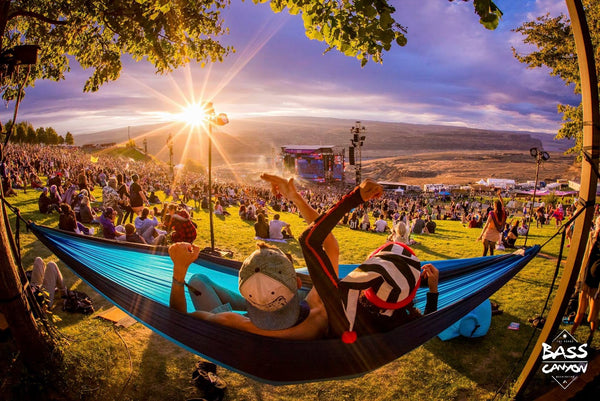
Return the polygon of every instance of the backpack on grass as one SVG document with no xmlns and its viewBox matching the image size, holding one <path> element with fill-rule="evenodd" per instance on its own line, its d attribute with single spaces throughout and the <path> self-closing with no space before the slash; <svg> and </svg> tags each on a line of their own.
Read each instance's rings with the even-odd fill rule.
<svg viewBox="0 0 600 401">
<path fill-rule="evenodd" d="M 75 313 L 90 314 L 94 312 L 94 308 L 92 299 L 86 294 L 80 291 L 72 290 L 74 291 L 68 290 L 63 305 L 63 310 L 68 312 Z"/>
</svg>

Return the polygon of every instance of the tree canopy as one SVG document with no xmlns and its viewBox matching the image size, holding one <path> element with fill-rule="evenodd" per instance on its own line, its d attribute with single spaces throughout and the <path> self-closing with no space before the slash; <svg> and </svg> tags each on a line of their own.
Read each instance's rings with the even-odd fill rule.
<svg viewBox="0 0 600 401">
<path fill-rule="evenodd" d="M 568 18 L 564 15 L 552 18 L 548 14 L 539 17 L 534 21 L 527 22 L 515 30 L 524 36 L 524 43 L 534 45 L 538 49 L 528 54 L 521 54 L 513 47 L 513 54 L 521 62 L 527 64 L 529 68 L 549 67 L 551 75 L 560 77 L 568 85 L 573 84 L 575 93 L 581 93 L 581 88 L 575 43 Z M 575 139 L 575 144 L 567 153 L 577 153 L 579 159 L 581 157 L 583 128 L 583 113 L 582 104 L 575 106 L 562 104 L 558 104 L 558 110 L 562 115 L 563 123 L 555 138 L 559 139 L 568 138 Z M 596 62 L 596 73 L 600 75 L 600 3 L 596 0 L 583 0 L 587 20 L 594 49 L 594 55 Z"/>
<path fill-rule="evenodd" d="M 4 51 L 20 44 L 39 45 L 39 62 L 31 67 L 28 76 L 22 67 L 16 74 L 5 74 L 1 81 L 4 100 L 15 99 L 18 86 L 27 77 L 26 86 L 32 86 L 37 79 L 61 80 L 70 69 L 69 64 L 73 58 L 85 69 L 92 69 L 91 75 L 84 85 L 84 91 L 97 91 L 102 84 L 118 78 L 122 67 L 121 56 L 127 54 L 135 60 L 146 60 L 154 65 L 157 73 L 162 74 L 193 61 L 202 64 L 219 61 L 233 52 L 233 48 L 223 46 L 218 39 L 229 32 L 221 15 L 223 9 L 230 6 L 230 0 L 63 0 L 59 1 L 37 0 L 0 0 L 0 31 L 3 40 L 0 47 Z M 279 12 L 287 9 L 291 14 L 301 14 L 307 37 L 325 42 L 328 46 L 326 50 L 336 49 L 346 55 L 355 57 L 364 65 L 370 60 L 381 63 L 384 52 L 389 51 L 394 44 L 405 46 L 407 29 L 395 20 L 395 9 L 388 0 L 252 0 L 256 3 L 269 2 L 273 11 Z M 502 14 L 491 0 L 473 0 L 475 11 L 480 17 L 480 22 L 488 29 L 495 29 Z"/>
</svg>

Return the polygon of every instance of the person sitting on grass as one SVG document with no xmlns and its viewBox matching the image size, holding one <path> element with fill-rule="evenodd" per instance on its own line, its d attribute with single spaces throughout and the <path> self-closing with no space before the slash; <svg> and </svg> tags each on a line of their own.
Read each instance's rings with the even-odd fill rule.
<svg viewBox="0 0 600 401">
<path fill-rule="evenodd" d="M 437 226 L 435 222 L 432 220 L 430 216 L 427 216 L 425 226 L 425 233 L 431 234 L 435 234 L 435 230 Z"/>
<path fill-rule="evenodd" d="M 99 217 L 94 209 L 90 205 L 90 201 L 88 195 L 84 195 L 81 199 L 80 208 L 80 219 L 82 223 L 91 224 L 89 223 L 95 224 L 99 224 Z"/>
<path fill-rule="evenodd" d="M 74 212 L 68 204 L 62 203 L 60 205 L 59 226 L 58 224 L 59 229 L 73 232 L 82 233 L 86 235 L 94 235 L 95 231 L 93 227 L 89 228 L 77 221 L 76 217 Z"/>
<path fill-rule="evenodd" d="M 171 239 L 172 243 L 181 242 L 193 243 L 197 236 L 196 227 L 192 221 L 187 210 L 182 209 L 177 211 L 175 211 L 170 207 L 171 218 L 169 222 L 171 230 Z"/>
<path fill-rule="evenodd" d="M 214 211 L 216 216 L 228 216 L 231 214 L 226 210 L 224 209 L 220 201 L 218 199 L 215 204 L 215 209 Z"/>
<path fill-rule="evenodd" d="M 48 188 L 44 187 L 38 199 L 38 208 L 40 213 L 49 214 L 55 211 L 59 211 L 59 204 L 54 203 L 50 200 Z"/>
<path fill-rule="evenodd" d="M 124 225 L 125 231 L 125 241 L 127 242 L 143 244 L 147 244 L 146 240 L 141 236 L 137 233 L 134 225 L 130 223 L 128 223 Z"/>
<path fill-rule="evenodd" d="M 117 216 L 117 212 L 113 209 L 111 207 L 107 207 L 104 212 L 101 216 L 99 220 L 102 227 L 103 237 L 107 239 L 121 240 L 125 240 L 125 234 L 123 226 L 120 225 L 116 227 L 114 223 Z"/>
<path fill-rule="evenodd" d="M 269 223 L 269 238 L 274 239 L 280 239 L 278 240 L 284 239 L 293 238 L 293 235 L 291 231 L 291 227 L 289 223 L 284 222 L 280 220 L 280 214 L 274 214 L 273 219 Z"/>
<path fill-rule="evenodd" d="M 268 239 L 269 237 L 269 224 L 265 215 L 261 213 L 261 214 L 258 215 L 258 221 L 254 224 L 255 234 L 256 237 L 261 238 Z"/>
<path fill-rule="evenodd" d="M 389 231 L 389 228 L 386 221 L 385 222 L 383 214 L 380 214 L 374 224 L 374 231 L 379 233 L 383 233 Z"/>
<path fill-rule="evenodd" d="M 141 215 L 135 218 L 134 222 L 137 233 L 142 236 L 147 244 L 156 245 L 162 245 L 166 240 L 166 232 L 157 228 L 159 223 L 154 213 L 149 210 L 150 209 L 146 207 L 142 209 Z"/>
<path fill-rule="evenodd" d="M 57 289 L 61 291 L 63 296 L 67 294 L 67 289 L 64 283 L 63 277 L 58 267 L 55 262 L 51 262 L 45 263 L 42 258 L 36 257 L 34 261 L 31 275 L 30 284 L 33 291 L 39 290 L 48 294 L 48 309 L 53 308 L 55 296 Z"/>
</svg>

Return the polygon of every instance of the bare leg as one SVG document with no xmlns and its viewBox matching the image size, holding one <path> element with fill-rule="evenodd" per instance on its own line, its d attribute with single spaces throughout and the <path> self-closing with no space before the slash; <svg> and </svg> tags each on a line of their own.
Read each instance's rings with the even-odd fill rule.
<svg viewBox="0 0 600 401">
<path fill-rule="evenodd" d="M 66 293 L 66 288 L 63 281 L 63 277 L 55 262 L 48 262 L 46 268 L 44 276 L 44 281 L 43 285 L 45 289 L 49 295 L 49 306 L 50 308 L 53 304 L 55 296 L 55 292 L 57 288 Z"/>
<path fill-rule="evenodd" d="M 577 329 L 583 320 L 584 315 L 588 305 L 588 299 L 586 295 L 582 292 L 580 292 L 579 297 L 579 301 L 577 313 L 575 317 L 573 326 L 571 329 L 571 334 L 574 334 Z"/>
</svg>

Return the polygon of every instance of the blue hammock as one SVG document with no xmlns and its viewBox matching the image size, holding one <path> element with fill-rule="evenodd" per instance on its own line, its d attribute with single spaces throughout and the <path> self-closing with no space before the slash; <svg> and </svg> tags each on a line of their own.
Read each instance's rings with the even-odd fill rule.
<svg viewBox="0 0 600 401">
<path fill-rule="evenodd" d="M 168 307 L 173 266 L 165 247 L 153 247 L 88 237 L 32 224 L 28 226 L 40 240 L 83 280 L 114 304 L 151 329 L 188 350 L 232 370 L 266 383 L 286 384 L 355 377 L 366 373 L 394 360 L 429 340 L 469 312 L 499 289 L 525 266 L 539 251 L 540 247 L 536 246 L 510 254 L 488 257 L 439 261 L 432 262 L 440 271 L 438 311 L 419 318 L 388 332 L 362 336 L 353 344 L 345 344 L 339 338 L 304 341 L 271 338 L 252 334 L 194 318 Z M 189 268 L 188 277 L 200 272 L 230 289 L 237 290 L 237 276 L 240 262 L 206 256 L 202 256 Z M 415 298 L 416 306 L 424 310 L 427 288 L 420 288 Z M 353 265 L 340 266 L 340 273 L 351 271 Z M 302 283 L 309 284 L 309 279 L 305 276 Z"/>
</svg>

